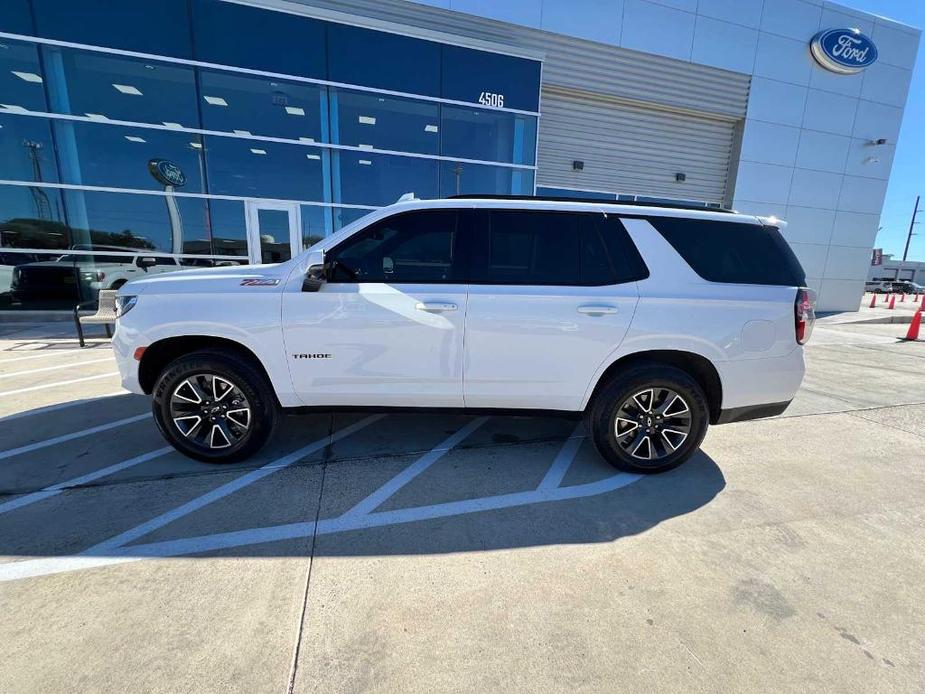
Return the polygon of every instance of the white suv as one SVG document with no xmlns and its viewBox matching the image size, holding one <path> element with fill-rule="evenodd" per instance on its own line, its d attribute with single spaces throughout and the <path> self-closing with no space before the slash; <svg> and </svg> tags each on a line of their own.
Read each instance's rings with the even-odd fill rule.
<svg viewBox="0 0 925 694">
<path fill-rule="evenodd" d="M 814 299 L 797 260 L 771 220 L 727 212 L 527 198 L 464 198 L 401 202 L 368 215 L 282 264 L 183 271 L 132 281 L 119 292 L 120 318 L 113 343 L 126 389 L 151 395 L 158 429 L 178 450 L 201 461 L 222 462 L 246 459 L 268 440 L 282 408 L 408 408 L 583 413 L 599 452 L 619 469 L 655 473 L 678 466 L 698 449 L 707 426 L 782 413 L 800 385 L 804 371 L 802 346 L 812 330 Z"/>
</svg>

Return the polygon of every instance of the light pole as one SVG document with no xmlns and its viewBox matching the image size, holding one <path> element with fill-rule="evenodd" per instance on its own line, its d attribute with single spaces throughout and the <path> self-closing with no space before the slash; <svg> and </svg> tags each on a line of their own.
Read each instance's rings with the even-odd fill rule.
<svg viewBox="0 0 925 694">
<path fill-rule="evenodd" d="M 912 235 L 915 235 L 914 230 L 914 226 L 917 222 L 916 219 L 919 207 L 920 200 L 920 196 L 917 195 L 914 210 L 910 223 L 903 255 L 897 273 L 897 280 L 903 279 L 900 276 L 905 262 L 906 262 Z"/>
</svg>

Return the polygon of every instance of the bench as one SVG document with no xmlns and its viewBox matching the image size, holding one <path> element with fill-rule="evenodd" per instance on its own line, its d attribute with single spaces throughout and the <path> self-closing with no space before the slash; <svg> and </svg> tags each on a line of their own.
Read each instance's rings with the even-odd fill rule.
<svg viewBox="0 0 925 694">
<path fill-rule="evenodd" d="M 103 324 L 106 332 L 107 337 L 113 337 L 109 325 L 116 322 L 116 298 L 118 294 L 118 290 L 99 290 L 98 300 L 79 303 L 74 310 L 74 319 L 80 346 L 85 347 L 82 324 Z M 91 305 L 97 305 L 97 312 L 92 315 L 80 316 L 78 312 Z"/>
</svg>

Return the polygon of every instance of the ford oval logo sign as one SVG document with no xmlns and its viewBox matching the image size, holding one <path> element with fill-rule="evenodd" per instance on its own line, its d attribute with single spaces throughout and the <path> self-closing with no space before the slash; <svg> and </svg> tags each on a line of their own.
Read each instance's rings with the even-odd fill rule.
<svg viewBox="0 0 925 694">
<path fill-rule="evenodd" d="M 872 40 L 863 34 L 857 29 L 831 29 L 820 32 L 811 40 L 811 52 L 816 61 L 823 67 L 831 71 L 842 74 L 855 74 L 868 67 L 876 61 L 878 56 L 878 51 Z"/>
<path fill-rule="evenodd" d="M 164 159 L 153 159 L 148 162 L 148 169 L 151 174 L 157 181 L 166 186 L 170 186 L 176 188 L 182 187 L 186 182 L 186 176 L 177 164 Z"/>
</svg>

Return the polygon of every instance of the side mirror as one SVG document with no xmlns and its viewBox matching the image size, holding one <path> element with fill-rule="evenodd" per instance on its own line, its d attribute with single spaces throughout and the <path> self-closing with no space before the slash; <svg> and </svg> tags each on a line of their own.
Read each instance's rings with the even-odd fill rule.
<svg viewBox="0 0 925 694">
<path fill-rule="evenodd" d="M 147 272 L 149 267 L 154 267 L 156 264 L 156 259 L 153 257 L 139 257 L 137 261 L 137 265 L 141 268 Z"/>
<path fill-rule="evenodd" d="M 314 264 L 309 267 L 303 280 L 302 288 L 303 292 L 318 292 L 326 281 L 326 272 L 324 264 Z"/>
</svg>

